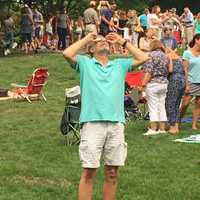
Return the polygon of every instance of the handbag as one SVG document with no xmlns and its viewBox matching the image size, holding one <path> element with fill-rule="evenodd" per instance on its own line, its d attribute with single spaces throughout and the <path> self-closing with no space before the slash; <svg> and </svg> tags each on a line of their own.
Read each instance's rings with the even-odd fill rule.
<svg viewBox="0 0 200 200">
<path fill-rule="evenodd" d="M 8 90 L 6 89 L 0 89 L 0 97 L 8 97 Z"/>
</svg>

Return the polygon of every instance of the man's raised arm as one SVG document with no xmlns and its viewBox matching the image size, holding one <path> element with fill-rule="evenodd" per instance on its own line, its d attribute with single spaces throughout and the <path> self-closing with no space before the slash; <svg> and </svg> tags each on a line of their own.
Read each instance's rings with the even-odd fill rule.
<svg viewBox="0 0 200 200">
<path fill-rule="evenodd" d="M 138 48 L 133 45 L 122 38 L 122 37 L 115 33 L 111 33 L 106 36 L 107 40 L 111 43 L 117 43 L 123 46 L 123 47 L 128 49 L 128 50 L 132 55 L 134 59 L 133 67 L 134 66 L 138 66 L 142 64 L 148 60 L 149 59 L 148 55 L 147 55 Z"/>
<path fill-rule="evenodd" d="M 73 44 L 67 48 L 63 51 L 63 55 L 67 60 L 69 62 L 72 64 L 76 63 L 76 55 L 78 54 L 79 50 L 81 50 L 84 46 L 90 42 L 94 41 L 96 39 L 97 35 L 94 33 L 89 33 L 87 36 Z"/>
</svg>

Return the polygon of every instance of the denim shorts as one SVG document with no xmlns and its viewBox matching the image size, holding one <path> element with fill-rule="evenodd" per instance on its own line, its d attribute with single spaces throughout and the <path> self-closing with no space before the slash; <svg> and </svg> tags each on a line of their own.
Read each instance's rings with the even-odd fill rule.
<svg viewBox="0 0 200 200">
<path fill-rule="evenodd" d="M 21 37 L 22 43 L 28 42 L 31 43 L 32 41 L 32 37 L 31 33 L 21 33 Z"/>
<path fill-rule="evenodd" d="M 87 122 L 89 123 L 84 123 L 80 132 L 81 135 L 81 139 L 79 149 L 79 154 L 83 169 L 84 168 L 98 168 L 100 165 L 100 163 L 101 157 L 104 162 L 104 165 L 111 166 L 124 166 L 127 155 L 127 143 L 125 142 L 124 135 L 124 125 L 123 123 L 107 122 Z"/>
<path fill-rule="evenodd" d="M 36 28 L 35 29 L 35 35 L 34 36 L 39 39 L 40 37 L 40 29 L 42 28 L 38 27 Z"/>
</svg>

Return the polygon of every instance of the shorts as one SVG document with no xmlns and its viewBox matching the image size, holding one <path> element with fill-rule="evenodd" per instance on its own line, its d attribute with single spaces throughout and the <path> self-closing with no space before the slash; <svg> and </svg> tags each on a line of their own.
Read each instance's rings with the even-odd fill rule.
<svg viewBox="0 0 200 200">
<path fill-rule="evenodd" d="M 189 84 L 190 90 L 188 94 L 192 96 L 200 96 L 200 83 L 190 83 L 189 81 Z"/>
<path fill-rule="evenodd" d="M 36 28 L 35 29 L 35 35 L 34 33 L 35 38 L 38 38 L 39 40 L 40 36 L 40 29 L 42 28 L 38 27 Z"/>
<path fill-rule="evenodd" d="M 21 37 L 22 43 L 28 42 L 31 43 L 32 41 L 32 37 L 31 33 L 21 33 Z"/>
<path fill-rule="evenodd" d="M 105 37 L 111 32 L 109 28 L 110 27 L 104 26 L 100 26 L 100 33 L 99 34 L 103 36 L 104 37 Z"/>
<path fill-rule="evenodd" d="M 184 30 L 184 38 L 186 43 L 189 44 L 190 42 L 191 41 L 192 41 L 194 33 L 193 32 L 193 27 L 185 27 Z"/>
<path fill-rule="evenodd" d="M 101 156 L 104 162 L 104 165 L 111 166 L 124 166 L 127 155 L 127 144 L 124 139 L 124 125 L 123 123 L 113 122 L 87 122 L 89 123 L 84 123 L 82 128 L 80 132 L 81 138 L 79 149 L 79 154 L 83 169 L 84 168 L 97 168 L 100 166 L 100 162 L 101 158 Z"/>
</svg>

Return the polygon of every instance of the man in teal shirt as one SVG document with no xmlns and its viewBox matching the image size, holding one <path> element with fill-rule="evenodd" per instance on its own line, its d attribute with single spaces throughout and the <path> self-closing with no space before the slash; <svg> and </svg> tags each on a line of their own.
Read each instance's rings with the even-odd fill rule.
<svg viewBox="0 0 200 200">
<path fill-rule="evenodd" d="M 89 33 L 86 37 L 67 48 L 63 53 L 64 56 L 80 74 L 81 100 L 81 110 L 80 121 L 83 125 L 81 132 L 81 140 L 79 148 L 79 154 L 83 169 L 79 186 L 79 200 L 88 200 L 92 199 L 92 194 L 93 182 L 97 169 L 100 165 L 100 158 L 103 157 L 105 168 L 105 178 L 103 190 L 103 200 L 114 200 L 115 198 L 117 187 L 117 172 L 119 166 L 123 166 L 126 158 L 127 148 L 124 137 L 124 124 L 125 120 L 124 115 L 124 86 L 126 73 L 131 70 L 133 66 L 137 66 L 145 62 L 149 58 L 144 53 L 123 39 L 115 33 L 110 33 L 105 38 L 101 36 L 97 36 L 96 33 Z M 132 56 L 131 58 L 125 58 L 109 60 L 110 47 L 109 43 L 121 45 L 129 51 Z M 93 54 L 92 58 L 85 55 L 78 55 L 78 51 L 89 43 L 92 45 L 91 50 Z"/>
</svg>

